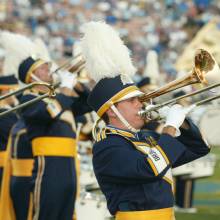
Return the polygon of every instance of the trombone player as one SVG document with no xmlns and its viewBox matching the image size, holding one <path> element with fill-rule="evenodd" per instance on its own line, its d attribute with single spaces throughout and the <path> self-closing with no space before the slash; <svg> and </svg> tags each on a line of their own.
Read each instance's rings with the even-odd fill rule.
<svg viewBox="0 0 220 220">
<path fill-rule="evenodd" d="M 16 122 L 17 118 L 16 114 L 12 113 L 7 116 L 8 117 L 2 118 L 0 118 L 0 186 L 1 186 L 3 171 L 3 166 L 5 158 L 6 150 L 6 148 L 8 140 L 9 133 L 11 129 Z M 7 76 L 0 76 L 0 96 L 4 95 L 17 88 L 18 86 L 18 81 L 15 77 L 14 75 L 9 75 Z M 4 111 L 9 109 L 14 106 L 17 102 L 16 97 L 12 96 L 0 101 L 0 112 L 4 112 Z"/>
<path fill-rule="evenodd" d="M 34 166 L 32 175 L 33 207 L 33 219 L 38 220 L 57 220 L 61 219 L 72 220 L 74 209 L 74 203 L 76 196 L 76 169 L 75 165 L 76 153 L 76 132 L 74 116 L 90 111 L 85 102 L 85 96 L 76 97 L 72 96 L 74 87 L 76 83 L 76 79 L 73 75 L 67 74 L 61 81 L 60 90 L 55 99 L 46 99 L 39 101 L 36 105 L 29 106 L 21 111 L 21 115 L 26 125 L 28 138 L 31 142 L 34 159 Z M 32 57 L 28 57 L 19 64 L 19 79 L 26 84 L 36 81 L 41 81 L 49 83 L 53 83 L 49 68 L 49 63 L 41 59 L 35 59 Z M 25 102 L 47 91 L 40 86 L 24 93 L 20 102 Z"/>
<path fill-rule="evenodd" d="M 186 115 L 191 109 L 176 105 L 172 106 L 167 113 L 165 125 L 161 135 L 154 132 L 148 132 L 140 130 L 144 124 L 144 119 L 137 113 L 144 107 L 138 97 L 143 94 L 132 82 L 130 78 L 136 71 L 131 62 L 127 48 L 123 44 L 117 33 L 107 24 L 99 22 L 91 22 L 83 25 L 82 51 L 86 61 L 86 67 L 91 76 L 97 83 L 93 89 L 88 99 L 89 104 L 105 122 L 106 126 L 102 129 L 97 130 L 95 137 L 96 141 L 93 147 L 93 165 L 95 174 L 101 189 L 106 198 L 108 208 L 111 214 L 115 216 L 117 220 L 150 220 L 154 219 L 161 220 L 175 220 L 174 213 L 173 184 L 171 167 L 175 167 L 183 164 L 205 155 L 210 151 L 209 147 L 204 142 L 198 129 L 190 120 L 185 119 Z M 111 48 L 108 46 L 111 41 Z M 100 65 L 95 65 L 95 61 Z"/>
</svg>

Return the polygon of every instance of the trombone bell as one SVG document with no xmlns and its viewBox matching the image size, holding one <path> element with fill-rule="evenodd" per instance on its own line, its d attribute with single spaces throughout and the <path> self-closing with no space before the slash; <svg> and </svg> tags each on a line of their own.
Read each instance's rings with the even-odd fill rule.
<svg viewBox="0 0 220 220">
<path fill-rule="evenodd" d="M 217 63 L 211 54 L 207 51 L 203 49 L 199 49 L 196 53 L 194 60 L 194 66 L 191 72 L 187 74 L 187 75 L 181 78 L 175 80 L 169 83 L 164 86 L 157 89 L 152 92 L 151 92 L 140 97 L 140 101 L 145 102 L 151 99 L 167 93 L 186 86 L 199 83 L 206 85 L 210 85 L 214 82 L 220 82 L 220 72 L 219 67 Z"/>
</svg>

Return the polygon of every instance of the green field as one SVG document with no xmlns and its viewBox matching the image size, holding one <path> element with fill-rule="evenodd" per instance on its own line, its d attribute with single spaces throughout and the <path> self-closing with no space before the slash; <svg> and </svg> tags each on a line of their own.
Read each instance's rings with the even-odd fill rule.
<svg viewBox="0 0 220 220">
<path fill-rule="evenodd" d="M 198 212 L 194 214 L 189 214 L 177 213 L 176 215 L 176 219 L 179 220 L 213 220 L 220 219 L 220 148 L 216 148 L 212 147 L 212 153 L 215 153 L 217 156 L 217 163 L 215 168 L 215 172 L 213 176 L 208 178 L 203 179 L 196 181 L 196 184 L 194 205 L 198 210 Z"/>
</svg>

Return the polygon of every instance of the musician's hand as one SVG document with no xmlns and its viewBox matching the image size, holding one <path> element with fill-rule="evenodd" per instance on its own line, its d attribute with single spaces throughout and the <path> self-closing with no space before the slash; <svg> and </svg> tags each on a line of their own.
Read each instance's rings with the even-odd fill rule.
<svg viewBox="0 0 220 220">
<path fill-rule="evenodd" d="M 159 109 L 158 108 L 158 112 L 159 114 L 161 119 L 166 119 L 169 111 L 170 109 L 170 107 L 166 106 L 163 107 Z"/>
<path fill-rule="evenodd" d="M 74 89 L 72 88 L 76 85 L 77 81 L 76 75 L 68 72 L 63 72 L 63 74 L 61 80 L 61 87 L 65 87 L 70 89 Z"/>
<path fill-rule="evenodd" d="M 184 107 L 178 104 L 176 104 L 171 107 L 170 108 L 167 115 L 166 119 L 166 123 L 165 123 L 164 127 L 170 126 L 175 128 L 176 130 L 175 137 L 179 136 L 181 134 L 179 128 L 183 123 L 187 114 L 196 106 L 193 105 L 189 107 Z"/>
</svg>

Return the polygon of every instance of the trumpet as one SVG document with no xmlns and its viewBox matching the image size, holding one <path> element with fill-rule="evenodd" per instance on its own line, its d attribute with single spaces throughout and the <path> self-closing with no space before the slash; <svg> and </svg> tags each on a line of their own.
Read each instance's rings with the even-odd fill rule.
<svg viewBox="0 0 220 220">
<path fill-rule="evenodd" d="M 179 100 L 196 95 L 220 86 L 220 70 L 218 65 L 215 60 L 209 52 L 203 49 L 199 49 L 196 54 L 194 60 L 195 64 L 191 72 L 185 76 L 179 79 L 173 81 L 162 87 L 140 97 L 140 102 L 145 102 L 152 99 L 180 88 L 190 85 L 198 83 L 206 85 L 210 85 L 205 88 L 179 97 L 175 99 L 172 99 L 160 104 L 155 105 L 147 109 L 144 109 L 138 112 L 139 115 L 145 118 L 149 118 L 150 112 L 155 111 L 165 106 L 177 103 Z M 199 106 L 207 103 L 216 99 L 220 98 L 220 94 L 208 98 L 195 103 L 193 105 Z M 214 85 L 213 82 L 217 82 Z"/>
<path fill-rule="evenodd" d="M 10 109 L 0 113 L 0 117 L 6 116 L 7 115 L 14 111 L 19 110 L 23 108 L 33 104 L 45 98 L 52 98 L 56 96 L 55 90 L 56 86 L 53 85 L 48 83 L 42 82 L 34 82 L 30 84 L 29 84 L 26 86 L 22 87 L 22 88 L 7 94 L 0 96 L 0 101 L 14 95 L 17 95 L 28 89 L 32 88 L 36 86 L 45 86 L 49 90 L 48 92 L 33 99 L 21 104 L 14 107 Z"/>
</svg>

